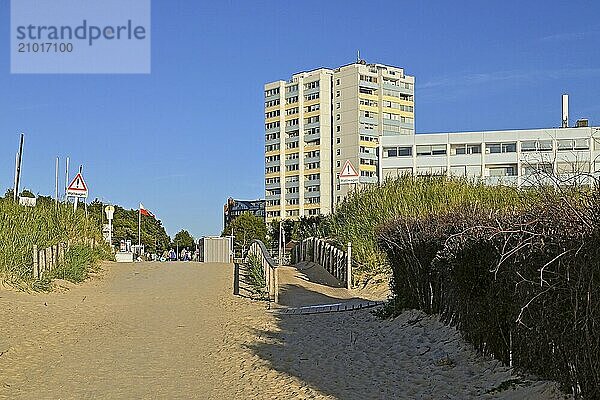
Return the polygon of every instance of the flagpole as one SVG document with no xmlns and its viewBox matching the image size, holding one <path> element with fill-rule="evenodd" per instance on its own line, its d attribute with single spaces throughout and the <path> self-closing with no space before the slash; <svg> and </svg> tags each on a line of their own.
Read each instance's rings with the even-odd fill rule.
<svg viewBox="0 0 600 400">
<path fill-rule="evenodd" d="M 139 207 L 138 212 L 138 245 L 141 246 L 141 207 Z"/>
</svg>

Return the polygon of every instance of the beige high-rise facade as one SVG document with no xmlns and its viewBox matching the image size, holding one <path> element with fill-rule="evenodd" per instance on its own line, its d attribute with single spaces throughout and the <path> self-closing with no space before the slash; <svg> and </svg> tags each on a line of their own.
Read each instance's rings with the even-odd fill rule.
<svg viewBox="0 0 600 400">
<path fill-rule="evenodd" d="M 378 160 L 380 137 L 384 135 L 414 135 L 414 77 L 405 75 L 403 69 L 379 64 L 368 64 L 361 60 L 335 69 L 320 69 L 294 74 L 289 81 L 276 81 L 265 85 L 265 169 L 266 215 L 267 222 L 277 219 L 285 219 L 330 213 L 349 190 L 349 186 L 340 184 L 337 177 L 346 161 L 350 161 L 360 175 L 360 185 L 379 182 L 380 170 Z"/>
<path fill-rule="evenodd" d="M 376 183 L 380 180 L 379 147 L 382 136 L 414 135 L 415 130 L 414 119 L 414 77 L 405 75 L 403 69 L 379 64 L 369 64 L 359 62 L 334 69 L 333 106 L 333 166 L 335 186 L 333 190 L 334 195 L 333 208 L 349 191 L 354 189 L 354 185 L 340 184 L 337 178 L 348 159 L 360 176 L 360 185 Z"/>
</svg>

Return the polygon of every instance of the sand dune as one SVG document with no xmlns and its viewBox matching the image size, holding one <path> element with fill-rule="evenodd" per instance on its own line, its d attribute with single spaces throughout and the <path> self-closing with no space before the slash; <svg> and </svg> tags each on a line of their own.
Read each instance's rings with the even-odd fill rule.
<svg viewBox="0 0 600 400">
<path fill-rule="evenodd" d="M 390 321 L 379 321 L 367 311 L 299 316 L 283 316 L 267 311 L 264 303 L 233 295 L 233 269 L 230 265 L 185 263 L 149 264 L 109 264 L 101 277 L 61 292 L 33 295 L 0 289 L 0 399 L 218 399 L 241 398 L 272 399 L 435 399 L 505 398 L 558 399 L 551 383 L 538 382 L 494 395 L 485 392 L 514 377 L 496 361 L 481 358 L 465 344 L 457 333 L 434 319 L 412 311 Z"/>
</svg>

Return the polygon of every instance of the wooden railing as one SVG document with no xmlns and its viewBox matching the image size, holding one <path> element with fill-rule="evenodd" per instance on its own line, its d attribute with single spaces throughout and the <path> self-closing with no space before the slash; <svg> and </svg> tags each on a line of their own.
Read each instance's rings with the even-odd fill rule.
<svg viewBox="0 0 600 400">
<path fill-rule="evenodd" d="M 255 256 L 261 261 L 265 280 L 265 288 L 268 295 L 268 299 L 278 304 L 279 296 L 278 272 L 277 265 L 268 252 L 263 242 L 259 240 L 254 240 L 251 244 L 246 256 L 246 262 L 251 254 Z"/>
<path fill-rule="evenodd" d="M 311 237 L 301 241 L 292 249 L 291 256 L 292 263 L 296 264 L 300 262 L 313 262 L 322 266 L 342 284 L 347 288 L 352 288 L 351 242 L 347 244 L 347 251 L 341 250 L 324 240 L 315 237 Z"/>
<path fill-rule="evenodd" d="M 64 262 L 65 255 L 72 243 L 60 243 L 39 250 L 37 245 L 33 245 L 33 277 L 36 279 L 41 279 L 45 273 L 48 273 L 55 269 Z M 96 246 L 96 241 L 92 238 L 84 238 L 78 240 L 73 244 L 85 244 L 93 248 Z"/>
</svg>

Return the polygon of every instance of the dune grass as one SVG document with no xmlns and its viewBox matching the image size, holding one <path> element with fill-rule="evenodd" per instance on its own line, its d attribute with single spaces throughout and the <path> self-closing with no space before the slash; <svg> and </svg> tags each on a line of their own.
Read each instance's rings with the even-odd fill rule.
<svg viewBox="0 0 600 400">
<path fill-rule="evenodd" d="M 71 205 L 61 204 L 57 207 L 51 201 L 38 201 L 37 207 L 23 207 L 8 199 L 0 199 L 0 280 L 17 287 L 31 285 L 35 290 L 40 284 L 33 282 L 33 244 L 37 245 L 40 249 L 63 242 L 74 242 L 85 237 L 94 238 L 100 244 L 102 238 L 99 224 L 93 219 L 86 217 L 84 210 L 78 209 L 75 214 Z"/>
<path fill-rule="evenodd" d="M 254 254 L 250 254 L 248 258 L 246 274 L 247 272 L 247 283 L 251 286 L 254 293 L 261 297 L 266 296 L 266 283 L 264 273 L 264 269 L 261 262 L 260 258 Z"/>
<path fill-rule="evenodd" d="M 335 211 L 323 221 L 324 226 L 323 231 L 343 249 L 348 241 L 352 243 L 353 258 L 358 266 L 356 272 L 370 274 L 390 271 L 385 253 L 378 249 L 376 242 L 376 230 L 383 224 L 403 216 L 421 217 L 458 208 L 473 209 L 495 209 L 518 208 L 525 204 L 524 197 L 532 200 L 540 195 L 536 192 L 519 190 L 513 187 L 497 186 L 488 186 L 479 182 L 435 176 L 403 176 L 386 182 L 380 185 L 369 185 L 363 189 L 350 193 L 344 201 L 338 205 Z"/>
</svg>

